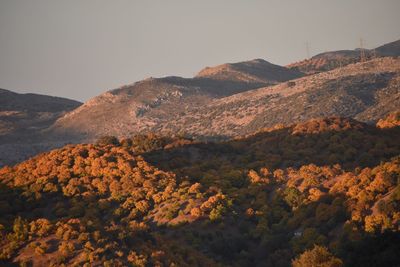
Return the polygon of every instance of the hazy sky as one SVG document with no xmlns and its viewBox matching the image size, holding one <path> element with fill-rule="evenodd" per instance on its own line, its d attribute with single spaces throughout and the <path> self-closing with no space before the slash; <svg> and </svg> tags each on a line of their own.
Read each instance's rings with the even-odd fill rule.
<svg viewBox="0 0 400 267">
<path fill-rule="evenodd" d="M 113 0 L 0 0 L 0 87 L 18 92 L 32 92 L 67 97 L 82 101 L 108 90 L 152 76 L 157 77 L 171 75 L 190 77 L 206 66 L 259 58 L 263 58 L 273 63 L 284 65 L 307 57 L 305 43 L 309 41 L 311 54 L 331 50 L 352 49 L 358 46 L 360 37 L 364 38 L 367 47 L 371 48 L 400 38 L 400 0 L 279 0 L 273 1 L 239 0 L 157 0 Z"/>
</svg>

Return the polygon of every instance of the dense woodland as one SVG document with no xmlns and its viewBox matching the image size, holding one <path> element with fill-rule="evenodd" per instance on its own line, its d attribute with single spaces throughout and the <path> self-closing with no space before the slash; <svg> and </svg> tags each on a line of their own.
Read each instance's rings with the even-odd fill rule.
<svg viewBox="0 0 400 267">
<path fill-rule="evenodd" d="M 69 145 L 37 156 L 16 166 L 0 169 L 0 265 L 22 266 L 312 266 L 399 266 L 400 236 L 400 141 L 399 113 L 394 113 L 374 126 L 350 119 L 334 117 L 314 120 L 288 126 L 281 125 L 232 140 L 217 143 L 197 141 L 187 137 L 163 137 L 152 134 L 136 136 L 122 140 L 110 136 L 99 139 L 96 144 Z"/>
</svg>

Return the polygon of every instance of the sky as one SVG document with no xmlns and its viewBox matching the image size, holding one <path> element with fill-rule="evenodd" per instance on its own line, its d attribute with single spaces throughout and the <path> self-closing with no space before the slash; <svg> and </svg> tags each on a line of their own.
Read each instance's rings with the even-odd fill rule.
<svg viewBox="0 0 400 267">
<path fill-rule="evenodd" d="M 199 1 L 189 0 L 17 0 L 0 0 L 0 88 L 22 93 L 37 93 L 65 97 L 81 101 L 85 101 L 106 91 L 150 77 L 176 76 L 191 77 L 203 68 L 220 64 L 262 58 L 275 64 L 284 65 L 307 58 L 306 42 L 310 44 L 310 55 L 333 50 L 359 48 L 360 37 L 365 40 L 365 47 L 371 48 L 400 39 L 400 0 L 270 0 L 203 0 Z"/>
</svg>

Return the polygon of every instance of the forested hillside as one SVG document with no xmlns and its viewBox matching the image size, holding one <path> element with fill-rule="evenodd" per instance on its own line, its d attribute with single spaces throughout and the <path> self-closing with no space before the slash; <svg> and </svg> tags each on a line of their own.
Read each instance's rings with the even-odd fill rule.
<svg viewBox="0 0 400 267">
<path fill-rule="evenodd" d="M 12 167 L 6 167 L 0 170 L 1 243 L 0 247 L 2 264 L 15 263 L 37 266 L 83 265 L 88 266 L 288 266 L 305 266 L 304 263 L 317 258 L 329 266 L 399 266 L 400 194 L 400 144 L 398 140 L 400 129 L 394 122 L 397 117 L 392 115 L 380 122 L 384 127 L 375 127 L 351 119 L 332 117 L 287 126 L 281 125 L 229 141 L 216 143 L 203 143 L 180 137 L 163 137 L 150 134 L 119 140 L 114 137 L 103 137 L 95 144 L 70 145 L 38 156 Z"/>
</svg>

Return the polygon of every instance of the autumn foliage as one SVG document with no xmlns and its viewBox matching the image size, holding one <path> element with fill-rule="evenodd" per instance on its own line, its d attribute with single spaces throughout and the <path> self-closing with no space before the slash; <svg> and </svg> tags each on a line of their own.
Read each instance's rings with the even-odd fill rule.
<svg viewBox="0 0 400 267">
<path fill-rule="evenodd" d="M 13 261 L 21 264 L 39 266 L 190 266 L 310 266 L 315 263 L 319 266 L 363 266 L 370 261 L 384 267 L 399 264 L 395 251 L 399 250 L 400 212 L 400 160 L 399 127 L 379 128 L 349 119 L 325 118 L 289 126 L 264 130 L 249 136 L 218 143 L 202 143 L 178 137 L 161 137 L 151 134 L 120 140 L 113 137 L 104 137 L 95 144 L 70 145 L 37 156 L 16 166 L 0 169 L 0 259 L 5 263 Z"/>
</svg>

